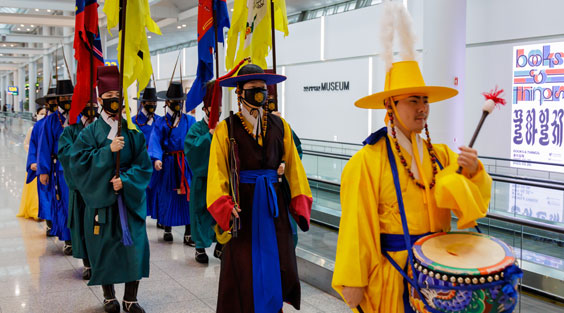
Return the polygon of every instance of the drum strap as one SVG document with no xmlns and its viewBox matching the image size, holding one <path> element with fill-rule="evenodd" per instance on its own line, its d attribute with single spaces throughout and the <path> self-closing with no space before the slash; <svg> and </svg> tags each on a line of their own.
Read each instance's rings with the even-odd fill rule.
<svg viewBox="0 0 564 313">
<path fill-rule="evenodd" d="M 386 141 L 388 159 L 391 167 L 399 210 L 402 222 L 403 236 L 405 247 L 408 253 L 408 263 L 406 267 L 414 268 L 414 261 L 412 247 L 412 240 L 409 232 L 401 190 L 397 166 L 389 138 L 386 134 L 384 137 Z M 412 271 L 415 279 L 411 279 L 407 274 L 391 257 L 386 250 L 382 250 L 383 254 L 394 267 L 403 277 L 409 284 L 413 286 L 426 307 L 431 312 L 435 312 L 428 304 L 425 298 L 421 293 L 416 283 L 417 279 L 417 272 Z M 409 303 L 404 303 L 404 308 L 409 307 Z"/>
</svg>

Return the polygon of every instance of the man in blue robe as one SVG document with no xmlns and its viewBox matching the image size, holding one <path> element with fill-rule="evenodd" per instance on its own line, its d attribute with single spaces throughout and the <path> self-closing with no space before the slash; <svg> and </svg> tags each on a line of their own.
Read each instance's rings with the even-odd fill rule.
<svg viewBox="0 0 564 313">
<path fill-rule="evenodd" d="M 156 121 L 160 119 L 161 117 L 155 113 L 158 99 L 156 91 L 156 88 L 150 87 L 146 87 L 140 100 L 142 107 L 138 114 L 132 118 L 134 122 L 142 132 L 145 138 L 147 145 L 150 141 L 150 137 Z M 158 219 L 157 204 L 156 182 L 159 180 L 160 171 L 153 171 L 150 183 L 146 191 L 147 201 L 147 215 L 154 219 Z M 162 228 L 162 226 L 157 222 L 157 227 Z"/>
<path fill-rule="evenodd" d="M 59 240 L 64 241 L 63 251 L 65 255 L 72 255 L 72 248 L 70 232 L 67 226 L 68 208 L 68 188 L 63 173 L 63 169 L 57 158 L 58 146 L 58 140 L 64 129 L 68 124 L 68 116 L 71 106 L 73 90 L 72 82 L 69 80 L 59 80 L 57 84 L 56 94 L 58 98 L 58 110 L 46 118 L 44 124 L 42 133 L 39 141 L 37 169 L 41 184 L 47 187 L 49 191 L 51 199 L 52 225 L 51 233 L 59 238 Z"/>
<path fill-rule="evenodd" d="M 183 103 L 186 97 L 181 82 L 172 82 L 166 93 L 160 93 L 160 97 L 166 99 L 166 114 L 156 122 L 149 143 L 149 154 L 154 165 L 154 169 L 162 172 L 156 186 L 159 223 L 163 225 L 165 230 L 163 238 L 166 241 L 173 241 L 171 227 L 185 225 L 184 244 L 191 246 L 196 246 L 191 237 L 189 205 L 191 178 L 192 174 L 187 162 L 184 151 L 184 144 L 185 138 L 191 126 L 196 122 L 195 118 L 182 112 Z"/>
<path fill-rule="evenodd" d="M 37 176 L 38 151 L 40 138 L 46 118 L 44 118 L 35 122 L 31 135 L 26 167 L 27 173 L 26 183 L 28 184 L 32 182 Z M 38 211 L 38 218 L 42 219 L 46 221 L 46 235 L 49 237 L 54 236 L 51 234 L 52 226 L 51 200 L 49 190 L 44 184 L 38 183 L 37 186 L 39 206 Z M 58 107 L 55 87 L 51 87 L 45 96 L 36 100 L 37 105 L 47 108 L 47 117 L 56 111 Z"/>
</svg>

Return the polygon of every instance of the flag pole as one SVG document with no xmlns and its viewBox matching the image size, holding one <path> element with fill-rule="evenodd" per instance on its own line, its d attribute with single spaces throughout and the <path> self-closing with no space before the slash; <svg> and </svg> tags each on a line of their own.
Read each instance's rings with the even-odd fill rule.
<svg viewBox="0 0 564 313">
<path fill-rule="evenodd" d="M 219 77 L 219 65 L 218 44 L 218 27 L 217 12 L 216 7 L 217 1 L 212 1 L 212 7 L 214 24 L 215 32 L 214 31 L 215 37 L 215 48 L 214 55 L 215 53 L 216 75 L 216 81 Z"/>
<path fill-rule="evenodd" d="M 275 19 L 274 0 L 270 0 L 271 27 L 272 47 L 272 51 L 273 73 L 277 74 L 276 48 L 275 31 Z M 274 111 L 278 111 L 278 104 L 277 85 L 274 85 L 274 89 L 275 91 L 273 97 L 274 95 L 275 106 Z"/>
<path fill-rule="evenodd" d="M 62 49 L 63 58 L 65 65 L 66 69 L 67 67 L 67 72 L 69 76 L 69 79 L 74 86 L 74 84 L 72 82 L 72 77 L 69 66 L 68 65 L 65 54 L 64 49 L 64 45 L 61 41 Z"/>
<path fill-rule="evenodd" d="M 120 98 L 117 116 L 118 118 L 118 125 L 117 136 L 120 137 L 121 135 L 122 121 L 122 115 L 124 96 L 124 88 L 123 84 L 124 70 L 124 66 L 125 62 L 124 57 L 125 53 L 126 20 L 126 16 L 127 0 L 121 0 L 122 7 L 120 16 L 121 40 L 120 60 L 119 64 L 120 68 L 119 75 L 119 85 L 120 87 L 119 100 Z M 120 178 L 120 151 L 118 151 L 116 157 L 116 177 Z"/>
</svg>

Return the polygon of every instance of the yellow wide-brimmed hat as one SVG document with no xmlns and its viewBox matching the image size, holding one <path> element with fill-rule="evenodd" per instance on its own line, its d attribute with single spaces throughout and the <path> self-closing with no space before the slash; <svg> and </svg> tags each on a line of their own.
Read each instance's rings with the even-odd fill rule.
<svg viewBox="0 0 564 313">
<path fill-rule="evenodd" d="M 370 109 L 385 109 L 384 103 L 385 99 L 397 96 L 413 94 L 418 94 L 427 95 L 429 103 L 437 102 L 451 98 L 457 95 L 458 91 L 452 88 L 439 86 L 426 86 L 417 61 L 402 61 L 393 63 L 386 76 L 385 87 L 384 91 L 367 96 L 360 99 L 355 102 L 356 107 Z"/>
</svg>

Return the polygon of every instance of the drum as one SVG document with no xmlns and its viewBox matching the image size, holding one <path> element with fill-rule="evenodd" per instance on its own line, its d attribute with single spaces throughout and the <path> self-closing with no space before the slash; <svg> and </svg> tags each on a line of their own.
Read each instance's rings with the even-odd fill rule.
<svg viewBox="0 0 564 313">
<path fill-rule="evenodd" d="M 521 272 L 515 264 L 516 260 L 511 248 L 499 239 L 480 233 L 466 232 L 433 233 L 420 239 L 413 245 L 414 263 L 414 271 L 410 272 L 410 277 L 415 277 L 419 292 L 409 284 L 410 304 L 415 311 L 420 313 L 437 312 L 465 312 L 469 313 L 496 312 L 512 312 L 518 300 L 518 294 L 515 290 Z M 421 298 L 426 299 L 427 308 Z"/>
</svg>

